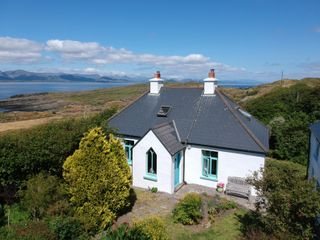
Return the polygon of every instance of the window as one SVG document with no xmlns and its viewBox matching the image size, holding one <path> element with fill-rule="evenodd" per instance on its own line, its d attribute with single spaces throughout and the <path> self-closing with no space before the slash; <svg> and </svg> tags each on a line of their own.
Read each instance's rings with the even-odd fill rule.
<svg viewBox="0 0 320 240">
<path fill-rule="evenodd" d="M 213 180 L 217 180 L 217 176 L 218 158 L 218 152 L 211 151 L 207 151 L 203 150 L 202 153 L 202 176 L 207 179 Z"/>
<path fill-rule="evenodd" d="M 124 140 L 125 148 L 125 152 L 128 164 L 131 165 L 132 165 L 133 153 L 132 149 L 134 144 L 134 141 L 128 140 Z"/>
<path fill-rule="evenodd" d="M 157 114 L 158 117 L 167 117 L 168 114 L 171 108 L 171 106 L 166 106 L 162 105 L 160 108 L 159 112 Z"/>
<path fill-rule="evenodd" d="M 146 166 L 147 170 L 147 178 L 151 180 L 156 180 L 157 168 L 157 155 L 151 147 L 146 154 L 147 160 Z"/>
</svg>

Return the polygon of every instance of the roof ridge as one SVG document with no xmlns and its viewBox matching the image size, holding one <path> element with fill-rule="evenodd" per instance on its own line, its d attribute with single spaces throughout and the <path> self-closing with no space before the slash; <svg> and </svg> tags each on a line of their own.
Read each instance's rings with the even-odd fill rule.
<svg viewBox="0 0 320 240">
<path fill-rule="evenodd" d="M 219 91 L 221 90 L 216 89 L 217 94 L 221 99 L 225 105 L 229 109 L 232 114 L 240 124 L 243 128 L 249 135 L 257 144 L 264 152 L 267 152 L 267 150 L 266 148 L 255 135 L 246 125 L 239 116 L 235 113 L 233 108 L 230 105 L 225 98 L 225 96 Z"/>
</svg>

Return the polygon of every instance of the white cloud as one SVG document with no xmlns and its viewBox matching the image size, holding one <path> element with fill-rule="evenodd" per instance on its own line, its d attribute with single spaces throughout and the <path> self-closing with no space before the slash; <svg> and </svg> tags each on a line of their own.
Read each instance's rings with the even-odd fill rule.
<svg viewBox="0 0 320 240">
<path fill-rule="evenodd" d="M 41 51 L 42 53 L 43 45 L 36 42 L 25 39 L 14 38 L 8 37 L 0 37 L 0 63 L 28 63 L 37 61 L 41 60 L 42 56 Z"/>
<path fill-rule="evenodd" d="M 141 69 L 142 68 L 157 68 L 163 70 L 172 75 L 178 75 L 188 77 L 188 74 L 198 75 L 197 74 L 205 75 L 208 70 L 213 67 L 219 68 L 220 71 L 231 72 L 242 72 L 246 70 L 243 68 L 239 68 L 218 62 L 213 61 L 205 55 L 194 53 L 183 56 L 175 55 L 168 56 L 145 53 L 135 53 L 132 51 L 122 48 L 116 48 L 108 46 L 103 46 L 96 42 L 83 42 L 68 40 L 59 40 L 48 40 L 47 43 L 46 50 L 58 53 L 64 60 L 75 61 L 84 60 L 91 64 L 95 64 L 101 66 L 112 64 L 129 64 Z"/>
<path fill-rule="evenodd" d="M 205 77 L 209 69 L 215 67 L 219 76 L 226 76 L 229 74 L 242 73 L 247 71 L 243 68 L 239 68 L 215 61 L 209 57 L 198 53 L 192 53 L 185 55 L 158 55 L 147 53 L 139 53 L 123 48 L 115 48 L 111 46 L 104 46 L 96 42 L 82 42 L 78 41 L 53 39 L 49 40 L 44 44 L 26 39 L 13 38 L 9 37 L 0 37 L 0 64 L 13 63 L 13 64 L 30 63 L 28 64 L 54 62 L 59 69 L 59 63 L 63 68 L 78 69 L 77 71 L 87 73 L 103 73 L 106 66 L 109 72 L 113 72 L 109 69 L 117 69 L 114 74 L 124 74 L 123 69 L 127 72 L 136 73 L 149 73 L 159 69 L 167 76 L 174 76 L 186 78 L 199 77 Z M 60 59 L 67 60 L 61 63 Z M 78 67 L 81 64 L 82 68 Z"/>
<path fill-rule="evenodd" d="M 59 53 L 63 58 L 73 60 L 85 59 L 89 59 L 93 58 L 97 56 L 102 52 L 104 51 L 104 48 L 99 45 L 98 43 L 94 42 L 83 42 L 67 40 L 48 40 L 47 43 L 46 50 Z"/>
</svg>

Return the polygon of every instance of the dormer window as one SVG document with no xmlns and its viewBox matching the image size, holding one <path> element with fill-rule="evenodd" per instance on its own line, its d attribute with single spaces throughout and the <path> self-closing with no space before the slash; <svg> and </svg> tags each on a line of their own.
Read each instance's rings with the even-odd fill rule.
<svg viewBox="0 0 320 240">
<path fill-rule="evenodd" d="M 157 114 L 158 117 L 167 117 L 168 114 L 171 108 L 171 106 L 166 106 L 162 105 L 160 108 L 159 112 Z"/>
</svg>

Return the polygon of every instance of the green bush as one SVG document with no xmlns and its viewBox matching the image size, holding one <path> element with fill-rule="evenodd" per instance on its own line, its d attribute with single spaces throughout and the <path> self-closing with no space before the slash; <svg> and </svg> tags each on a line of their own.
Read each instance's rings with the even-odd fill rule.
<svg viewBox="0 0 320 240">
<path fill-rule="evenodd" d="M 276 235 L 290 234 L 296 236 L 297 239 L 312 239 L 315 233 L 314 228 L 315 219 L 320 213 L 320 192 L 316 188 L 315 182 L 306 180 L 304 171 L 302 171 L 298 164 L 281 162 L 279 161 L 268 161 L 264 171 L 256 172 L 249 181 L 257 190 L 258 198 L 256 205 L 256 212 L 265 231 Z"/>
<path fill-rule="evenodd" d="M 18 224 L 18 223 L 27 221 L 31 219 L 31 214 L 27 211 L 23 210 L 21 206 L 17 203 L 10 206 L 9 205 L 5 205 L 4 209 L 5 215 L 4 221 L 9 225 L 14 224 Z"/>
<path fill-rule="evenodd" d="M 68 185 L 68 191 L 71 195 L 70 202 L 75 206 L 77 215 L 85 225 L 86 229 L 91 231 L 98 230 L 102 230 L 111 225 L 119 212 L 130 205 L 130 193 L 132 176 L 126 159 L 124 150 L 121 142 L 110 134 L 108 140 L 101 128 L 94 128 L 87 133 L 80 143 L 79 148 L 71 156 L 67 158 L 63 166 L 63 175 Z"/>
<path fill-rule="evenodd" d="M 279 159 L 293 161 L 305 165 L 307 164 L 308 154 L 308 148 L 309 124 L 320 118 L 320 89 L 319 85 L 315 87 L 308 86 L 303 80 L 298 83 L 290 87 L 282 88 L 277 88 L 270 92 L 261 96 L 248 101 L 245 106 L 246 110 L 265 124 L 271 128 L 270 145 L 270 153 L 272 157 Z"/>
<path fill-rule="evenodd" d="M 175 222 L 179 222 L 185 225 L 189 225 L 198 224 L 202 218 L 202 214 L 201 210 L 202 204 L 202 200 L 200 195 L 195 193 L 189 193 L 185 195 L 185 196 L 175 207 L 173 210 L 173 218 Z"/>
<path fill-rule="evenodd" d="M 43 221 L 29 221 L 27 222 L 22 222 L 18 224 L 8 226 L 0 228 L 0 239 L 5 240 L 57 240 L 57 239 L 54 233 L 49 229 L 47 224 Z"/>
<path fill-rule="evenodd" d="M 153 187 L 149 190 L 153 193 L 157 193 L 158 192 L 158 188 L 157 187 Z"/>
<path fill-rule="evenodd" d="M 145 219 L 144 219 L 134 223 L 133 231 L 135 234 L 139 234 L 142 238 L 153 240 L 168 240 L 169 238 L 166 230 L 164 221 L 158 217 L 150 217 Z"/>
<path fill-rule="evenodd" d="M 236 202 L 228 200 L 224 198 L 223 197 L 220 201 L 220 203 L 215 207 L 218 212 L 220 212 L 228 210 L 237 208 L 237 206 Z"/>
<path fill-rule="evenodd" d="M 151 238 L 141 231 L 135 228 L 131 228 L 126 224 L 121 224 L 120 226 L 113 230 L 110 228 L 107 230 L 105 236 L 102 237 L 101 240 L 151 240 Z"/>
<path fill-rule="evenodd" d="M 37 175 L 29 179 L 25 184 L 26 189 L 18 191 L 21 198 L 21 203 L 31 214 L 34 219 L 38 219 L 43 217 L 46 213 L 46 211 L 50 205 L 58 201 L 63 200 L 66 196 L 66 191 L 59 178 L 55 176 L 48 175 L 42 172 Z"/>
<path fill-rule="evenodd" d="M 63 163 L 67 157 L 73 153 L 78 146 L 83 134 L 91 128 L 97 126 L 106 126 L 106 120 L 115 113 L 115 109 L 111 109 L 92 117 L 77 119 L 72 119 L 55 122 L 29 129 L 11 132 L 2 135 L 0 139 L 0 186 L 5 187 L 9 185 L 13 185 L 19 187 L 22 182 L 31 177 L 43 171 L 50 172 L 51 174 L 61 176 Z"/>
<path fill-rule="evenodd" d="M 62 216 L 51 219 L 49 222 L 49 227 L 56 235 L 59 240 L 73 240 L 82 239 L 86 237 L 86 234 L 82 225 L 79 220 L 71 217 L 60 217 Z"/>
</svg>

